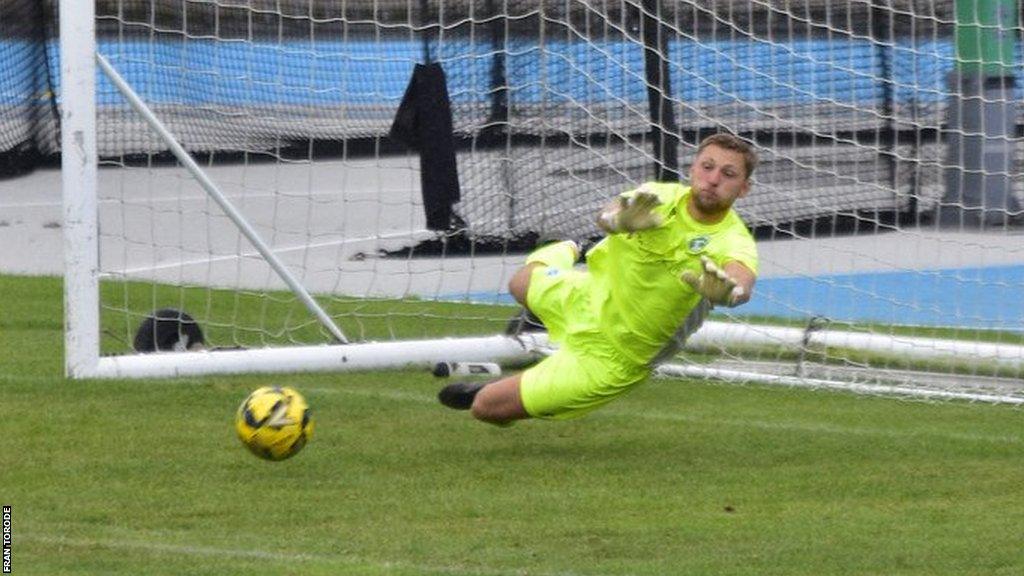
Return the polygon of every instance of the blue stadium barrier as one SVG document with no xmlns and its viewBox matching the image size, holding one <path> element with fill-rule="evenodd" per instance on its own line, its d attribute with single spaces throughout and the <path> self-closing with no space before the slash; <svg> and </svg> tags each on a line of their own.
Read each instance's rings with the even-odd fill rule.
<svg viewBox="0 0 1024 576">
<path fill-rule="evenodd" d="M 277 44 L 190 39 L 179 41 L 113 43 L 100 40 L 99 49 L 143 96 L 155 103 L 245 105 L 318 105 L 398 103 L 423 48 L 417 42 L 296 42 Z M 756 41 L 725 41 L 712 43 L 677 42 L 670 44 L 674 96 L 682 101 L 711 104 L 750 102 L 762 104 L 795 104 L 817 102 L 854 103 L 868 107 L 884 97 L 880 78 L 881 50 L 890 53 L 895 104 L 942 103 L 948 96 L 946 77 L 956 64 L 952 41 L 901 43 L 885 48 L 866 41 L 839 42 L 809 41 L 775 45 Z M 522 103 L 573 101 L 582 103 L 615 100 L 646 107 L 642 47 L 634 44 L 549 42 L 543 55 L 535 43 L 510 39 L 507 68 L 511 98 Z M 440 48 L 454 102 L 486 102 L 490 95 L 491 47 L 452 39 Z M 19 73 L 19 57 L 28 47 L 22 40 L 0 41 L 6 74 L 0 75 L 0 103 L 21 103 L 33 89 L 31 73 Z M 108 80 L 99 78 L 99 106 L 113 106 L 125 104 Z M 50 47 L 52 76 L 59 84 L 56 42 Z M 1016 97 L 1024 97 L 1024 72 L 1018 72 Z M 1024 61 L 1024 48 L 1017 57 Z"/>
</svg>

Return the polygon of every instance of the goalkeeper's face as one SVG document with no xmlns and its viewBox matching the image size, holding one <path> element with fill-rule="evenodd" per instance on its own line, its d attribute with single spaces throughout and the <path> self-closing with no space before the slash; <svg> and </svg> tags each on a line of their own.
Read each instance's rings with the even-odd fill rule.
<svg viewBox="0 0 1024 576">
<path fill-rule="evenodd" d="M 749 181 L 745 169 L 744 158 L 741 153 L 714 145 L 709 145 L 695 159 L 690 169 L 690 180 L 694 207 L 705 216 L 713 217 L 728 211 L 736 200 L 746 195 L 749 190 Z"/>
</svg>

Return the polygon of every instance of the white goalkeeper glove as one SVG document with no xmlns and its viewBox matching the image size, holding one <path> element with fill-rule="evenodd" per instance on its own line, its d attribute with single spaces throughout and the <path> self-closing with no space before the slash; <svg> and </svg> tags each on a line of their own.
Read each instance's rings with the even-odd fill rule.
<svg viewBox="0 0 1024 576">
<path fill-rule="evenodd" d="M 699 294 L 707 299 L 713 304 L 717 305 L 734 306 L 743 295 L 744 291 L 743 287 L 738 285 L 736 281 L 728 275 L 705 256 L 701 256 L 701 263 L 702 271 L 699 275 L 689 270 L 684 271 L 680 278 L 689 285 Z"/>
<path fill-rule="evenodd" d="M 601 214 L 600 219 L 603 228 L 608 232 L 612 233 L 625 232 L 629 233 L 654 228 L 660 225 L 664 219 L 652 210 L 662 203 L 655 193 L 643 191 L 638 191 L 630 197 L 621 196 L 617 197 L 617 203 L 612 209 Z"/>
</svg>

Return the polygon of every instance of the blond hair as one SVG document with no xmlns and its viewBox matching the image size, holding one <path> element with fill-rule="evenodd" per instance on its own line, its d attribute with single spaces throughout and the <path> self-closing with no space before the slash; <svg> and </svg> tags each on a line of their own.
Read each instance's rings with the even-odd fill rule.
<svg viewBox="0 0 1024 576">
<path fill-rule="evenodd" d="M 749 179 L 758 164 L 758 157 L 751 143 L 732 134 L 728 133 L 716 133 L 703 139 L 698 146 L 696 154 L 699 156 L 707 147 L 713 145 L 728 150 L 740 153 L 743 157 L 746 179 Z"/>
</svg>

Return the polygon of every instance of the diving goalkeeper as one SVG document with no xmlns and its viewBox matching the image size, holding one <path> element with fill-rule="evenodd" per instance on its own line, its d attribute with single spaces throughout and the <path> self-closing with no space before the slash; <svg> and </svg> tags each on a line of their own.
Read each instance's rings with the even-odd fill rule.
<svg viewBox="0 0 1024 576">
<path fill-rule="evenodd" d="M 676 183 L 647 183 L 612 200 L 599 214 L 597 224 L 607 235 L 586 254 L 587 271 L 573 270 L 580 251 L 572 240 L 548 245 L 534 251 L 510 281 L 510 291 L 517 301 L 542 320 L 558 350 L 524 372 L 492 382 L 456 382 L 443 388 L 438 396 L 441 403 L 453 409 L 469 409 L 476 419 L 501 426 L 525 418 L 565 419 L 581 416 L 607 403 L 646 379 L 654 366 L 675 354 L 688 336 L 698 329 L 712 306 L 736 306 L 750 300 L 759 263 L 753 238 L 732 206 L 735 201 L 748 193 L 757 158 L 749 143 L 730 134 L 714 134 L 701 142 L 690 168 L 688 186 Z"/>
</svg>

